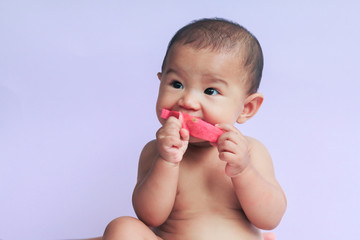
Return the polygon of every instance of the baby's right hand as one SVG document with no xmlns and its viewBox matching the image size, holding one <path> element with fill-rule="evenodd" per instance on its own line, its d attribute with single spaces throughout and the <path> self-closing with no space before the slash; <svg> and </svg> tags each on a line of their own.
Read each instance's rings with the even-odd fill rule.
<svg viewBox="0 0 360 240">
<path fill-rule="evenodd" d="M 189 138 L 189 131 L 181 127 L 181 121 L 174 117 L 170 117 L 160 129 L 158 130 L 156 135 L 157 139 L 158 148 L 160 157 L 166 161 L 172 163 L 179 163 L 182 159 L 185 152 L 188 146 Z"/>
</svg>

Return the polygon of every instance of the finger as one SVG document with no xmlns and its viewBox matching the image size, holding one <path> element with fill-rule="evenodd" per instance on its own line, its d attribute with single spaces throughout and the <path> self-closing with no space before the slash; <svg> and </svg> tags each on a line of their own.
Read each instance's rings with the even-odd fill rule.
<svg viewBox="0 0 360 240">
<path fill-rule="evenodd" d="M 234 126 L 230 124 L 226 123 L 222 123 L 214 125 L 219 128 L 225 132 L 233 131 L 239 133 L 241 132 Z"/>
<path fill-rule="evenodd" d="M 230 164 L 235 162 L 235 154 L 230 152 L 224 151 L 223 152 L 219 152 L 219 158 L 220 160 L 225 162 L 230 163 Z"/>
<path fill-rule="evenodd" d="M 160 156 L 165 160 L 169 162 L 177 162 L 181 161 L 182 157 L 182 153 L 176 148 L 169 148 L 165 150 L 160 152 Z"/>
<path fill-rule="evenodd" d="M 218 142 L 218 145 L 224 144 L 226 141 L 230 141 L 234 143 L 235 145 L 239 145 L 239 144 L 241 141 L 241 135 L 233 131 L 229 131 L 222 134 L 219 138 L 217 144 Z"/>
<path fill-rule="evenodd" d="M 180 137 L 179 132 L 181 128 L 181 124 L 179 122 L 176 118 L 170 117 L 165 123 L 157 132 L 156 136 L 158 137 L 156 138 L 162 138 L 168 136 L 175 136 Z M 173 119 L 170 119 L 171 118 Z"/>
<path fill-rule="evenodd" d="M 181 148 L 183 144 L 183 142 L 178 138 L 180 137 L 168 136 L 161 136 L 157 139 L 159 143 L 159 146 L 165 146 L 163 147 L 167 149 L 172 148 Z"/>
<path fill-rule="evenodd" d="M 181 125 L 181 121 L 175 117 L 172 116 L 168 118 L 165 123 L 164 126 L 168 126 L 171 125 L 169 126 L 173 125 L 180 129 L 182 124 Z"/>
<path fill-rule="evenodd" d="M 188 130 L 184 128 L 181 128 L 180 131 L 180 136 L 182 141 L 189 141 L 190 135 Z"/>
<path fill-rule="evenodd" d="M 227 140 L 222 141 L 219 143 L 218 144 L 218 151 L 221 152 L 228 152 L 233 153 L 235 154 L 238 148 L 238 144 L 235 144 L 237 143 L 231 140 L 225 139 Z"/>
</svg>

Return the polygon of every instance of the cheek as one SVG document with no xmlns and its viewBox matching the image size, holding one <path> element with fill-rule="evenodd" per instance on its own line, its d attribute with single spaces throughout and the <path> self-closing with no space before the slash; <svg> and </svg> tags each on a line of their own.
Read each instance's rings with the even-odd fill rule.
<svg viewBox="0 0 360 240">
<path fill-rule="evenodd" d="M 157 100 L 156 107 L 157 112 L 161 111 L 162 108 L 168 108 L 171 102 L 172 102 L 170 98 L 169 98 L 167 94 L 162 94 L 161 92 L 158 96 Z"/>
<path fill-rule="evenodd" d="M 219 106 L 212 105 L 210 109 L 210 110 L 212 110 L 207 112 L 207 121 L 208 121 L 213 124 L 222 123 L 234 124 L 237 120 L 240 115 L 241 111 L 241 109 L 239 106 L 235 106 L 232 102 L 232 104 L 228 103 L 228 104 L 219 105 Z"/>
<path fill-rule="evenodd" d="M 161 104 L 157 103 L 156 106 L 156 115 L 161 125 L 162 125 L 167 121 L 159 116 L 161 116 L 161 110 L 162 108 L 166 108 L 166 106 L 162 106 Z"/>
<path fill-rule="evenodd" d="M 157 105 L 161 106 L 163 108 L 169 108 L 173 106 L 177 102 L 178 98 L 178 92 L 168 88 L 164 87 L 165 88 L 160 88 L 160 89 L 157 100 Z"/>
<path fill-rule="evenodd" d="M 161 113 L 161 109 L 165 108 L 166 109 L 172 109 L 174 104 L 174 100 L 171 94 L 167 94 L 163 92 L 160 92 L 157 99 L 156 106 L 156 114 L 158 118 L 160 123 L 163 124 L 165 123 L 165 120 L 161 118 L 160 117 Z"/>
<path fill-rule="evenodd" d="M 164 102 L 165 97 L 166 99 L 166 92 L 164 91 L 162 86 L 160 86 L 157 99 L 157 105 L 162 105 Z"/>
</svg>

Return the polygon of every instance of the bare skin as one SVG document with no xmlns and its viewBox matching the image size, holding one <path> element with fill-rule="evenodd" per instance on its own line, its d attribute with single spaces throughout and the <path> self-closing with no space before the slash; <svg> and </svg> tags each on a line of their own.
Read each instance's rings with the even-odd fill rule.
<svg viewBox="0 0 360 240">
<path fill-rule="evenodd" d="M 165 171 L 172 170 L 179 171 L 179 177 L 177 190 L 173 209 L 165 222 L 158 227 L 153 228 L 154 232 L 140 220 L 126 217 L 114 220 L 103 236 L 106 240 L 110 235 L 115 237 L 110 239 L 126 239 L 124 233 L 129 234 L 130 239 L 138 239 L 134 236 L 138 234 L 146 239 L 231 239 L 262 239 L 262 233 L 248 221 L 233 190 L 233 184 L 231 180 L 224 172 L 225 163 L 219 160 L 216 153 L 217 151 L 216 147 L 208 146 L 201 147 L 190 145 L 184 157 L 179 165 L 171 165 L 161 159 L 157 159 L 159 166 L 164 167 Z M 156 142 L 152 141 L 146 146 L 143 155 L 152 154 L 156 154 Z M 276 239 L 272 234 L 264 234 L 264 239 Z M 147 172 L 144 168 L 144 175 Z M 191 160 L 196 158 L 198 161 Z M 212 160 L 212 155 L 215 155 Z"/>
<path fill-rule="evenodd" d="M 181 128 L 180 120 L 172 117 L 167 120 L 159 119 L 162 125 L 158 131 L 155 139 L 145 146 L 139 159 L 138 181 L 133 194 L 133 205 L 138 218 L 122 217 L 111 222 L 106 229 L 103 238 L 105 240 L 114 239 L 121 240 L 125 239 L 204 240 L 222 239 L 233 240 L 243 239 L 250 240 L 264 239 L 259 229 L 269 230 L 275 228 L 279 223 L 286 209 L 286 198 L 275 176 L 271 158 L 266 148 L 256 139 L 245 136 L 233 126 L 235 122 L 242 124 L 255 115 L 264 97 L 258 93 L 249 95 L 243 80 L 246 76 L 246 70 L 239 68 L 239 58 L 229 53 L 212 52 L 206 49 L 196 50 L 189 46 L 180 45 L 173 48 L 169 53 L 164 72 L 158 74 L 160 85 L 157 107 L 157 116 L 162 108 L 189 113 L 217 126 L 224 131 L 215 144 L 190 137 L 187 130 Z M 271 239 L 272 235 L 266 235 L 267 239 Z"/>
<path fill-rule="evenodd" d="M 220 161 L 218 157 L 218 151 L 216 147 L 209 146 L 199 147 L 190 145 L 186 153 L 179 166 L 165 166 L 179 172 L 174 205 L 169 216 L 165 222 L 155 229 L 156 234 L 164 239 L 261 239 L 261 234 L 247 219 L 241 207 L 233 188 L 232 180 L 224 173 L 226 162 Z M 155 147 L 156 142 L 151 142 L 149 148 Z"/>
<path fill-rule="evenodd" d="M 268 232 L 270 233 L 263 233 L 263 239 L 266 240 L 276 240 L 276 235 L 274 233 Z M 101 240 L 104 238 L 100 237 L 94 237 L 96 238 L 82 239 L 85 240 Z M 159 237 L 156 238 L 160 239 Z"/>
</svg>

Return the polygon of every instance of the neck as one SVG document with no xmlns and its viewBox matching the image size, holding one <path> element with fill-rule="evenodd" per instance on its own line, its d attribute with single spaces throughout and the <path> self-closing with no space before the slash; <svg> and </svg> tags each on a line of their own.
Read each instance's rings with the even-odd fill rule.
<svg viewBox="0 0 360 240">
<path fill-rule="evenodd" d="M 217 150 L 216 146 L 211 145 L 209 142 L 198 142 L 196 143 L 189 143 L 188 150 L 187 148 L 186 155 L 191 159 L 203 159 L 208 157 L 205 157 L 213 154 L 213 151 L 217 151 Z"/>
<path fill-rule="evenodd" d="M 213 145 L 209 142 L 207 141 L 203 141 L 205 142 L 189 142 L 189 148 L 194 149 L 192 150 L 199 149 L 208 149 L 214 147 L 214 145 Z"/>
</svg>

